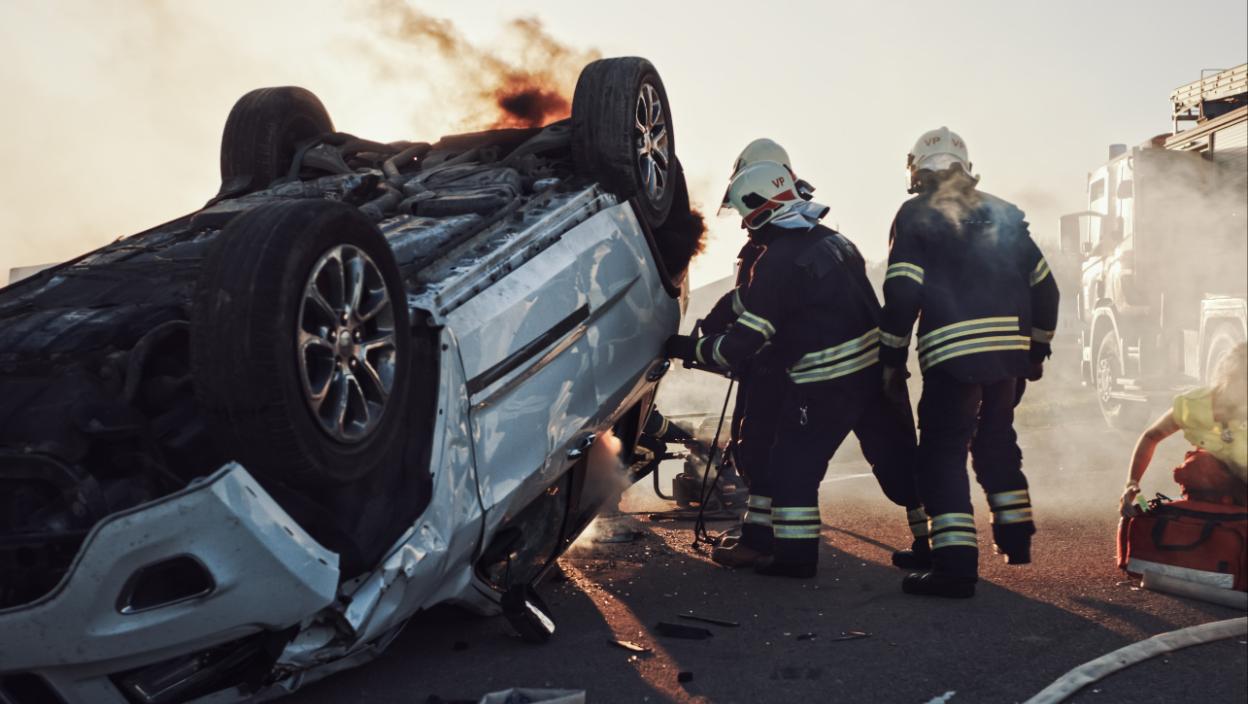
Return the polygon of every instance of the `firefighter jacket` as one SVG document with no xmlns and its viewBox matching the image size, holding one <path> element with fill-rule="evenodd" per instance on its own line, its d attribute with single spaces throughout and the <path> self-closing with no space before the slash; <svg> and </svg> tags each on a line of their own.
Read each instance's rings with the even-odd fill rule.
<svg viewBox="0 0 1248 704">
<path fill-rule="evenodd" d="M 735 309 L 739 307 L 739 303 L 734 303 L 737 296 L 736 290 L 748 283 L 754 264 L 765 250 L 764 246 L 754 238 L 751 232 L 751 236 L 738 255 L 738 266 L 734 289 L 720 298 L 716 303 L 703 321 L 702 330 L 707 334 L 724 332 L 731 323 L 735 321 L 738 314 Z"/>
<path fill-rule="evenodd" d="M 673 355 L 740 372 L 765 348 L 769 362 L 781 365 L 790 380 L 798 384 L 832 384 L 878 363 L 879 304 L 865 276 L 865 265 L 856 247 L 844 236 L 819 224 L 806 231 L 767 226 L 755 233 L 754 240 L 765 249 L 749 270 L 745 281 L 730 294 L 734 319 L 724 332 L 708 334 L 671 347 Z"/>
<path fill-rule="evenodd" d="M 1057 321 L 1059 291 L 1043 255 L 1030 236 L 1023 212 L 1008 202 L 974 189 L 971 180 L 965 178 L 960 190 L 941 185 L 904 203 L 894 221 L 890 235 L 890 252 L 884 287 L 885 304 L 881 329 L 881 362 L 891 366 L 904 366 L 916 317 L 918 321 L 917 351 L 922 372 L 939 369 L 966 383 L 988 383 L 1011 377 L 1026 377 L 1030 364 L 1047 358 Z"/>
</svg>

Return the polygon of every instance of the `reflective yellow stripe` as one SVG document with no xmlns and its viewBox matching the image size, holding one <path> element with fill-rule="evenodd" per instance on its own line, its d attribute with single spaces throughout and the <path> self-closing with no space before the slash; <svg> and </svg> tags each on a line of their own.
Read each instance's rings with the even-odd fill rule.
<svg viewBox="0 0 1248 704">
<path fill-rule="evenodd" d="M 1017 316 L 999 316 L 968 320 L 944 326 L 919 336 L 918 350 L 921 354 L 926 350 L 942 342 L 967 335 L 994 332 L 1019 332 L 1019 320 Z"/>
<path fill-rule="evenodd" d="M 793 382 L 798 384 L 822 382 L 845 376 L 869 367 L 879 362 L 879 347 L 870 349 L 858 356 L 837 364 L 825 367 L 821 367 L 797 373 L 790 372 L 789 376 Z"/>
<path fill-rule="evenodd" d="M 738 317 L 737 322 L 760 333 L 766 339 L 770 339 L 775 333 L 775 329 L 770 322 L 761 317 L 746 311 Z"/>
<path fill-rule="evenodd" d="M 773 534 L 776 539 L 818 539 L 820 536 L 820 526 L 816 524 L 809 525 L 773 525 Z"/>
<path fill-rule="evenodd" d="M 920 357 L 920 367 L 924 371 L 941 362 L 967 355 L 995 351 L 1026 350 L 1030 349 L 1030 340 L 1022 336 L 995 336 L 989 337 L 977 338 L 949 345 L 932 352 L 926 357 Z"/>
<path fill-rule="evenodd" d="M 780 521 L 819 520 L 820 516 L 818 507 L 772 507 L 773 520 Z"/>
<path fill-rule="evenodd" d="M 773 500 L 769 497 L 752 494 L 748 497 L 747 506 L 751 508 L 766 509 L 770 509 Z"/>
<path fill-rule="evenodd" d="M 865 349 L 878 342 L 880 335 L 879 328 L 873 328 L 855 339 L 815 352 L 809 353 L 801 357 L 789 370 L 796 372 L 801 371 L 809 368 L 834 361 Z"/>
<path fill-rule="evenodd" d="M 740 289 L 738 288 L 733 290 L 732 309 L 735 315 L 739 316 L 746 312 L 746 310 L 740 298 Z"/>
<path fill-rule="evenodd" d="M 880 331 L 880 342 L 888 347 L 904 349 L 908 347 L 911 339 L 910 335 L 902 336 L 898 336 L 882 331 Z"/>
<path fill-rule="evenodd" d="M 1030 506 L 1025 508 L 997 511 L 993 513 L 993 523 L 999 525 L 1005 525 L 1025 522 L 1029 522 L 1033 520 L 1033 510 Z"/>
<path fill-rule="evenodd" d="M 1033 327 L 1031 333 L 1031 339 L 1036 342 L 1049 343 L 1055 338 L 1055 331 L 1051 331 Z"/>
<path fill-rule="evenodd" d="M 763 513 L 756 510 L 748 510 L 743 519 L 744 523 L 766 526 L 772 526 L 772 516 L 768 513 Z"/>
<path fill-rule="evenodd" d="M 990 506 L 995 509 L 1019 503 L 1030 503 L 1029 492 L 1027 489 L 1015 490 L 990 494 L 987 496 Z"/>
<path fill-rule="evenodd" d="M 701 350 L 702 345 L 707 338 L 699 338 L 695 344 L 695 357 L 698 362 L 705 364 L 706 362 L 702 355 Z"/>
<path fill-rule="evenodd" d="M 960 546 L 978 548 L 976 534 L 957 531 L 938 534 L 931 538 L 931 545 L 932 549 Z"/>
<path fill-rule="evenodd" d="M 724 338 L 721 334 L 716 340 L 712 350 L 713 357 L 717 364 L 723 367 L 728 367 L 730 366 L 727 360 L 722 355 L 720 351 L 720 346 Z"/>
<path fill-rule="evenodd" d="M 946 513 L 931 518 L 929 525 L 930 529 L 934 532 L 941 529 L 953 527 L 974 529 L 974 518 L 972 514 L 966 513 Z"/>
<path fill-rule="evenodd" d="M 924 283 L 924 269 L 916 265 L 904 262 L 899 262 L 888 265 L 886 273 L 885 281 L 892 278 L 899 277 L 904 277 L 912 279 L 921 285 Z"/>
<path fill-rule="evenodd" d="M 1029 277 L 1031 286 L 1034 286 L 1040 283 L 1047 277 L 1050 275 L 1050 269 L 1045 259 L 1042 257 Z"/>
</svg>

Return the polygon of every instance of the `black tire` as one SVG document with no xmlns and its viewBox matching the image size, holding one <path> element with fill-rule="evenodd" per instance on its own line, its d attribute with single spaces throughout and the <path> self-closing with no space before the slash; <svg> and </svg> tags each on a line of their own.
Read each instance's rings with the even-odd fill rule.
<svg viewBox="0 0 1248 704">
<path fill-rule="evenodd" d="M 250 179 L 246 185 L 231 190 L 245 192 L 265 188 L 275 179 L 286 174 L 291 164 L 298 144 L 320 134 L 334 132 L 333 124 L 324 106 L 313 93 L 300 87 L 287 86 L 255 89 L 242 96 L 234 105 L 226 121 L 221 144 L 220 166 L 223 184 Z"/>
<path fill-rule="evenodd" d="M 411 356 L 406 298 L 398 270 L 383 235 L 355 207 L 328 201 L 300 201 L 260 206 L 234 219 L 209 250 L 194 296 L 191 319 L 191 366 L 196 393 L 207 417 L 212 436 L 225 455 L 242 463 L 252 474 L 299 488 L 355 481 L 371 472 L 403 441 Z M 382 311 L 371 322 L 358 323 L 362 316 L 327 314 L 307 293 L 324 281 L 348 281 L 349 273 L 334 278 L 330 273 L 351 271 L 332 263 L 343 260 L 359 264 L 368 304 L 355 307 Z M 350 340 L 388 339 L 392 331 L 393 341 L 367 353 L 367 345 Z M 308 390 L 312 376 L 323 379 L 319 403 Z M 349 285 L 340 282 L 341 300 L 349 300 Z M 314 269 L 329 278 L 310 281 Z M 310 327 L 322 331 L 313 336 L 300 333 Z M 369 405 L 369 398 L 382 398 L 380 406 Z M 389 379 L 388 397 L 379 392 Z M 382 290 L 391 307 L 384 309 Z"/>
<path fill-rule="evenodd" d="M 1116 332 L 1110 331 L 1102 336 L 1097 346 L 1093 362 L 1093 378 L 1099 406 L 1103 417 L 1108 425 L 1112 428 L 1124 430 L 1139 430 L 1148 419 L 1148 408 L 1146 404 L 1111 397 L 1110 393 L 1118 390 L 1117 379 L 1125 376 L 1124 366 L 1119 350 L 1119 341 Z"/>
<path fill-rule="evenodd" d="M 620 198 L 633 198 L 639 215 L 651 227 L 661 226 L 672 209 L 675 147 L 670 108 L 661 77 L 648 60 L 635 57 L 600 59 L 583 68 L 576 86 L 572 108 L 572 148 L 574 162 L 578 170 L 594 178 Z M 663 160 L 661 178 L 653 181 L 655 188 L 646 188 L 651 182 L 643 173 L 644 160 L 638 149 L 645 138 L 637 126 L 639 102 L 651 95 L 658 99 L 656 120 L 660 119 L 665 133 L 663 149 L 654 151 L 656 163 Z M 659 133 L 651 130 L 652 137 Z"/>
<path fill-rule="evenodd" d="M 1208 342 L 1203 377 L 1203 381 L 1207 384 L 1211 383 L 1218 364 L 1224 356 L 1230 352 L 1236 345 L 1244 341 L 1242 335 L 1234 325 L 1225 323 L 1216 327 L 1211 334 Z"/>
</svg>

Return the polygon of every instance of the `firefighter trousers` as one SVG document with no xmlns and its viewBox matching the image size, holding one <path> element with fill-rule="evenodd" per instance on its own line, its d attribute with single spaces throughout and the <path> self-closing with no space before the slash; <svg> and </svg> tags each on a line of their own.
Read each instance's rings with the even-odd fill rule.
<svg viewBox="0 0 1248 704">
<path fill-rule="evenodd" d="M 787 563 L 813 563 L 817 561 L 821 522 L 818 504 L 818 489 L 832 456 L 851 431 L 857 436 L 863 453 L 888 499 L 914 512 L 920 505 L 915 472 L 915 432 L 908 405 L 903 409 L 888 402 L 883 394 L 877 366 L 873 366 L 829 388 L 788 383 L 788 391 L 776 414 L 778 422 L 768 462 L 772 492 L 770 510 L 775 560 Z"/>
<path fill-rule="evenodd" d="M 935 571 L 963 577 L 977 577 L 978 546 L 966 464 L 969 450 L 975 475 L 988 497 L 993 516 L 993 533 L 996 544 L 1008 554 L 1028 550 L 1034 529 L 1028 485 L 1021 466 L 1022 457 L 1013 425 L 1014 409 L 1021 397 L 1019 380 L 1012 378 L 985 384 L 966 383 L 936 369 L 925 374 L 919 409 L 918 489 L 928 515 L 933 567 Z"/>
<path fill-rule="evenodd" d="M 769 469 L 769 456 L 776 434 L 778 419 L 777 410 L 784 399 L 785 386 L 788 382 L 783 373 L 758 371 L 742 381 L 738 389 L 737 405 L 734 414 L 734 461 L 750 492 L 747 509 L 742 526 L 742 541 L 746 546 L 764 553 L 771 553 L 773 549 L 772 523 L 770 513 L 774 490 Z"/>
</svg>

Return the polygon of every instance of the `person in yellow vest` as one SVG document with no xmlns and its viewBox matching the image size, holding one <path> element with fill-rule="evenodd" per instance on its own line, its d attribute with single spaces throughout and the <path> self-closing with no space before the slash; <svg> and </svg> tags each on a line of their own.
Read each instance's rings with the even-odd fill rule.
<svg viewBox="0 0 1248 704">
<path fill-rule="evenodd" d="M 1221 359 L 1216 368 L 1211 386 L 1192 390 L 1176 397 L 1171 409 L 1153 423 L 1139 438 L 1132 457 L 1127 484 L 1120 500 L 1120 511 L 1125 518 L 1140 512 L 1134 501 L 1140 492 L 1139 482 L 1145 473 L 1160 442 L 1180 431 L 1193 446 L 1182 464 L 1174 470 L 1175 481 L 1181 486 L 1184 498 L 1217 503 L 1240 505 L 1248 504 L 1248 345 L 1240 343 Z"/>
</svg>

